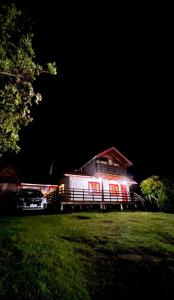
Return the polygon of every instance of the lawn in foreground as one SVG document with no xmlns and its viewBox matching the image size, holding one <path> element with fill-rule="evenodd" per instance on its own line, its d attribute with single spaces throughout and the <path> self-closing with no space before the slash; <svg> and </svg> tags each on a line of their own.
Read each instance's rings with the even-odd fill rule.
<svg viewBox="0 0 174 300">
<path fill-rule="evenodd" d="M 0 218 L 0 299 L 71 299 L 138 299 L 171 299 L 174 294 L 174 215 L 161 213 L 139 212 L 126 212 L 92 213 L 87 212 L 62 215 L 40 215 Z"/>
</svg>

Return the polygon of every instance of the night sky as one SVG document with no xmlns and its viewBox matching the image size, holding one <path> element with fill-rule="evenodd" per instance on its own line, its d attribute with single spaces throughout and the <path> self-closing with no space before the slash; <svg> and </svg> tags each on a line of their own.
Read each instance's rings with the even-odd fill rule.
<svg viewBox="0 0 174 300">
<path fill-rule="evenodd" d="M 37 1 L 13 1 L 21 8 L 25 9 L 34 22 L 33 30 L 35 34 L 34 45 L 38 61 L 43 64 L 50 61 L 56 61 L 58 69 L 58 76 L 43 76 L 39 78 L 35 86 L 42 94 L 43 100 L 40 105 L 33 108 L 33 123 L 21 131 L 21 154 L 8 156 L 9 161 L 13 162 L 23 181 L 40 182 L 44 181 L 48 176 L 50 165 L 54 161 L 53 170 L 56 175 L 65 170 L 79 167 L 96 154 L 112 146 L 115 147 L 133 162 L 134 167 L 129 169 L 138 181 L 152 174 L 173 176 L 174 161 L 173 130 L 173 83 L 172 48 L 173 34 L 171 30 L 171 19 L 165 7 L 155 6 L 127 6 L 125 2 L 122 7 L 115 7 L 108 3 L 100 4 L 63 5 L 61 1 L 49 1 L 45 4 L 37 4 Z"/>
</svg>

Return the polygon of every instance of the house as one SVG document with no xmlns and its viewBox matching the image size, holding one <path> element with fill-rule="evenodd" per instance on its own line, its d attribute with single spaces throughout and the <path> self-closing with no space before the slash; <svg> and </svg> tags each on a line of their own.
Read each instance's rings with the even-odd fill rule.
<svg viewBox="0 0 174 300">
<path fill-rule="evenodd" d="M 13 166 L 9 165 L 1 169 L 0 172 L 0 193 L 12 192 L 18 190 L 20 183 L 20 181 L 15 169 L 14 168 Z"/>
<path fill-rule="evenodd" d="M 66 173 L 64 175 L 61 179 L 59 183 L 59 192 L 60 202 L 64 204 L 70 204 L 73 202 L 74 204 L 83 203 L 101 203 L 105 204 L 110 203 L 122 203 L 131 201 L 130 192 L 130 187 L 137 183 L 127 175 L 127 168 L 131 166 L 132 164 L 127 158 L 114 147 L 112 147 L 98 154 L 92 158 L 79 169 L 72 172 Z"/>
<path fill-rule="evenodd" d="M 19 189 L 20 185 L 20 181 L 18 176 L 13 166 L 9 165 L 8 165 L 0 169 L 0 214 L 3 213 L 11 211 L 15 208 L 15 198 L 14 196 L 16 191 Z"/>
</svg>

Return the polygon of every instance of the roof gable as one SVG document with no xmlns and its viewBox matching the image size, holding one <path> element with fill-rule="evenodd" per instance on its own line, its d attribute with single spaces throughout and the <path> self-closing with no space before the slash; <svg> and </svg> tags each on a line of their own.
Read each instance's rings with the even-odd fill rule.
<svg viewBox="0 0 174 300">
<path fill-rule="evenodd" d="M 14 166 L 8 165 L 7 167 L 3 169 L 0 173 L 0 181 L 3 182 L 20 183 L 19 177 L 18 176 L 14 168 L 12 167 Z"/>
<path fill-rule="evenodd" d="M 122 153 L 121 155 L 121 152 L 114 147 L 111 147 L 109 148 L 104 151 L 100 153 L 95 156 L 85 164 L 81 167 L 83 168 L 85 167 L 93 161 L 102 157 L 106 157 L 108 156 L 112 157 L 112 158 L 120 163 L 121 164 L 125 166 L 123 167 L 128 167 L 132 165 L 132 161 L 131 163 Z"/>
</svg>

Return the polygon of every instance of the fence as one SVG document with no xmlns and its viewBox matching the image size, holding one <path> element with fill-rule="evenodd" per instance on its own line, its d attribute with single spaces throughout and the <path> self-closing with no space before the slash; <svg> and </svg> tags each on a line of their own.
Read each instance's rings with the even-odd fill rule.
<svg viewBox="0 0 174 300">
<path fill-rule="evenodd" d="M 57 190 L 47 195 L 48 204 L 50 201 L 50 203 L 54 201 L 63 202 L 78 202 L 76 203 L 85 202 L 112 202 L 110 203 L 117 202 L 129 202 L 133 200 L 129 192 L 116 192 L 116 193 L 108 191 L 109 190 L 104 190 L 100 192 L 95 191 L 91 191 L 87 189 L 67 189 L 63 191 L 57 189 Z"/>
</svg>

